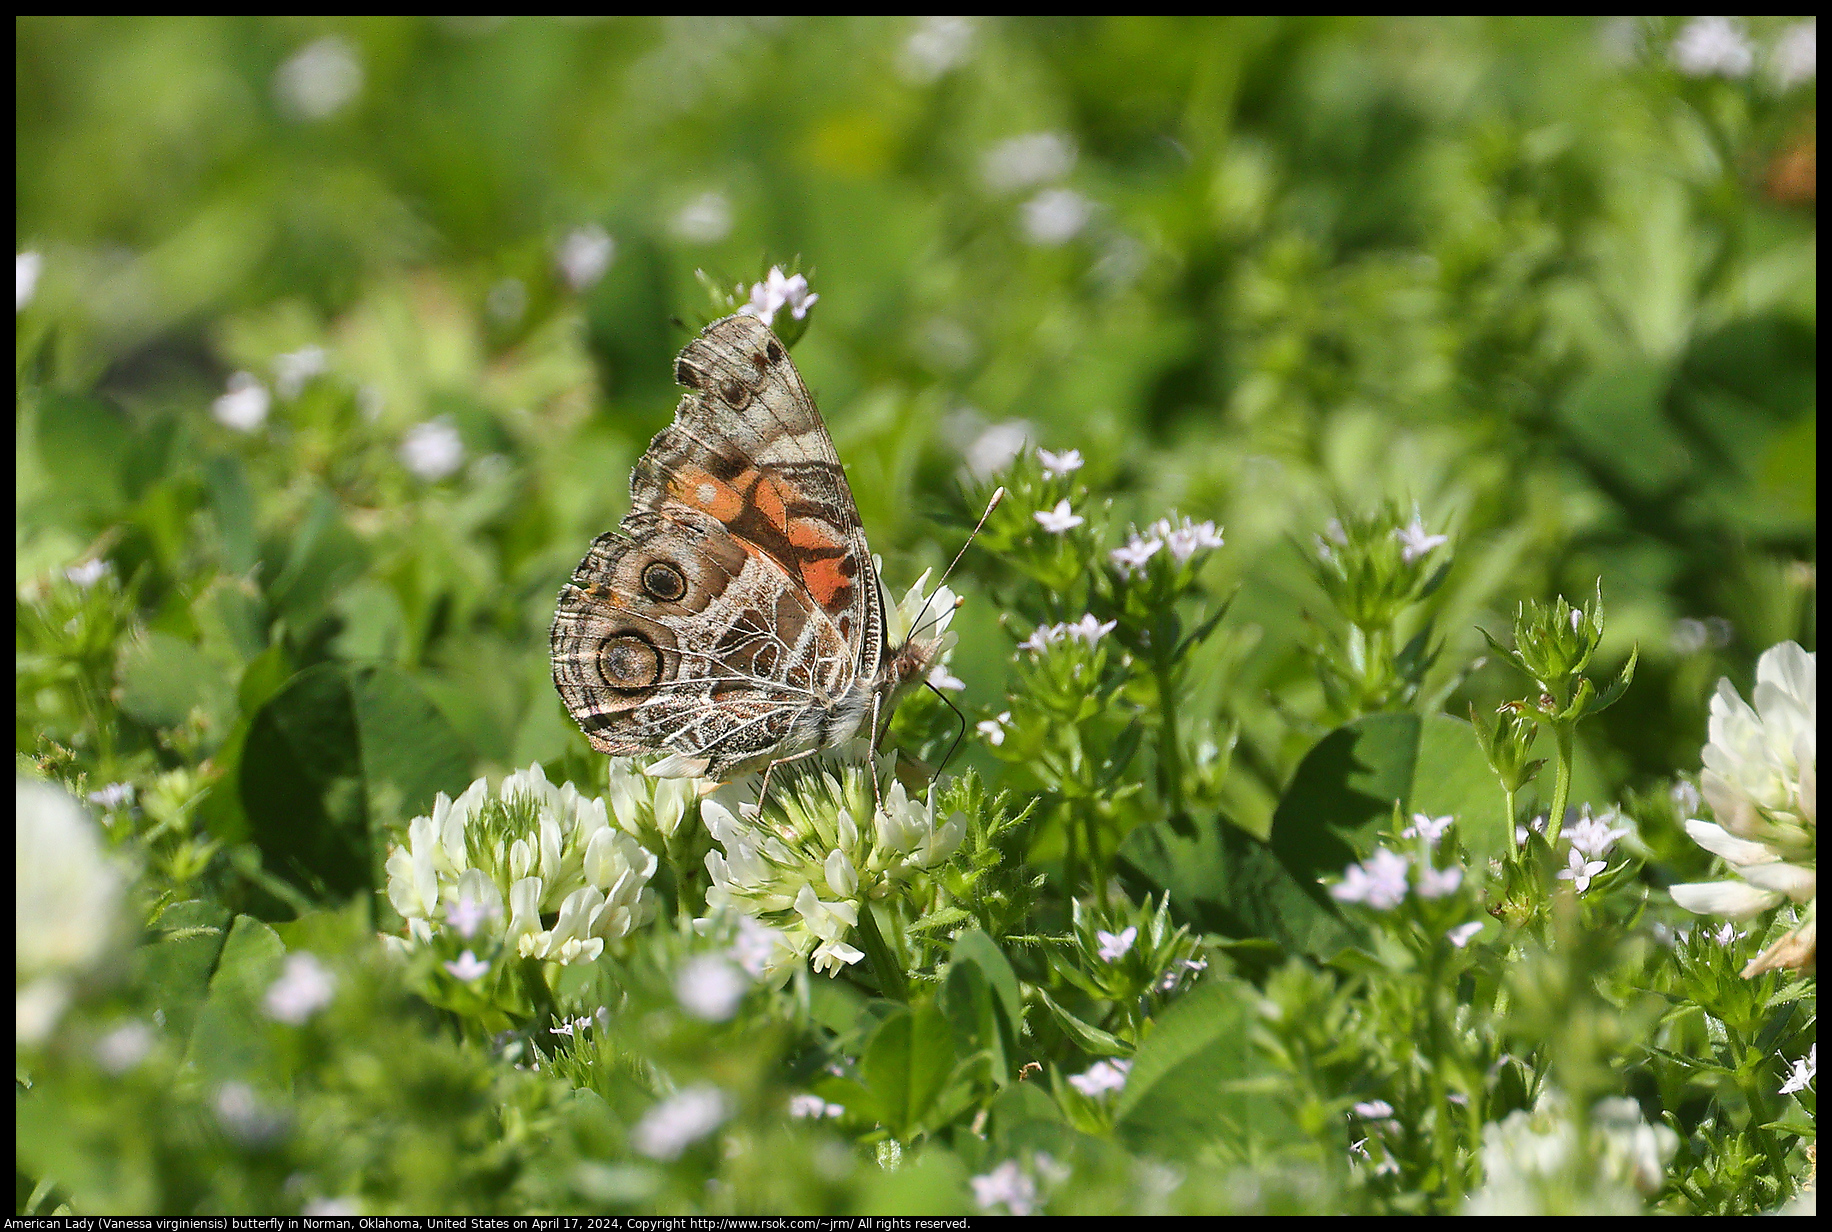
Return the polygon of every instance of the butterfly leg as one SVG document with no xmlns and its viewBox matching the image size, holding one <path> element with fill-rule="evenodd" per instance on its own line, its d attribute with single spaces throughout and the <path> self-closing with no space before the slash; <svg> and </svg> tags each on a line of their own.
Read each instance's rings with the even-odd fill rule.
<svg viewBox="0 0 1832 1232">
<path fill-rule="evenodd" d="M 816 754 L 822 750 L 816 747 L 790 756 L 770 761 L 765 767 L 757 798 L 757 807 L 760 812 L 764 804 L 771 774 L 777 766 L 801 760 Z"/>
</svg>

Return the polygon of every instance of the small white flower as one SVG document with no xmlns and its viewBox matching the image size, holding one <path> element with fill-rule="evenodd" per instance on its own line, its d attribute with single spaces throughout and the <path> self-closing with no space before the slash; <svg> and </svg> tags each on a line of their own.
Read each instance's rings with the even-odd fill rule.
<svg viewBox="0 0 1832 1232">
<path fill-rule="evenodd" d="M 1450 825 L 1456 820 L 1453 814 L 1434 818 L 1422 813 L 1413 813 L 1411 822 L 1402 832 L 1402 837 L 1415 838 L 1422 838 L 1428 848 L 1434 848 Z"/>
<path fill-rule="evenodd" d="M 476 957 L 471 950 L 465 949 L 458 959 L 442 964 L 447 972 L 460 981 L 469 982 L 481 977 L 489 971 L 490 967 L 489 963 Z"/>
<path fill-rule="evenodd" d="M 690 242 L 707 244 L 719 242 L 731 232 L 733 222 L 730 204 L 724 195 L 716 191 L 704 193 L 687 202 L 672 220 L 671 228 L 677 237 Z"/>
<path fill-rule="evenodd" d="M 1127 1074 L 1132 1064 L 1131 1060 L 1117 1059 L 1110 1061 L 1105 1060 L 1098 1062 L 1081 1075 L 1071 1076 L 1068 1080 L 1073 1087 L 1089 1098 L 1097 1098 L 1103 1094 L 1122 1089 L 1125 1085 Z"/>
<path fill-rule="evenodd" d="M 501 914 L 501 907 L 474 896 L 461 887 L 460 897 L 446 909 L 446 922 L 464 939 L 470 940 L 483 923 Z"/>
<path fill-rule="evenodd" d="M 1098 951 L 1100 958 L 1107 963 L 1116 963 L 1132 949 L 1138 936 L 1137 926 L 1129 926 L 1117 934 L 1097 929 Z"/>
<path fill-rule="evenodd" d="M 1421 866 L 1418 876 L 1417 891 L 1420 897 L 1427 900 L 1441 898 L 1453 893 L 1460 887 L 1464 870 L 1459 866 L 1453 865 L 1441 870 L 1435 870 L 1427 866 Z"/>
<path fill-rule="evenodd" d="M 133 1069 L 149 1054 L 156 1041 L 156 1035 L 152 1027 L 142 1021 L 134 1020 L 123 1024 L 101 1038 L 95 1045 L 95 1056 L 99 1065 L 109 1074 L 118 1075 Z"/>
<path fill-rule="evenodd" d="M 429 483 L 441 481 L 454 473 L 463 465 L 465 450 L 462 439 L 450 417 L 442 416 L 436 419 L 420 423 L 409 429 L 399 449 L 402 464 L 418 478 Z"/>
<path fill-rule="evenodd" d="M 679 1092 L 649 1110 L 632 1131 L 632 1146 L 638 1153 L 654 1159 L 669 1161 L 676 1159 L 691 1145 L 712 1133 L 729 1118 L 733 1109 L 729 1099 L 721 1089 L 710 1085 L 698 1085 Z"/>
<path fill-rule="evenodd" d="M 1390 910 L 1404 900 L 1409 888 L 1407 874 L 1410 863 L 1408 858 L 1382 848 L 1376 850 L 1368 860 L 1345 869 L 1342 882 L 1330 888 L 1330 894 L 1339 901 L 1364 904 L 1378 910 Z"/>
<path fill-rule="evenodd" d="M 287 956 L 282 975 L 269 986 L 264 997 L 263 1008 L 267 1015 L 277 1021 L 299 1026 L 331 1003 L 335 989 L 335 976 L 310 952 L 296 952 Z"/>
<path fill-rule="evenodd" d="M 828 1102 L 815 1094 L 797 1094 L 790 1097 L 788 1108 L 790 1116 L 800 1119 L 836 1118 L 844 1114 L 844 1106 Z"/>
<path fill-rule="evenodd" d="M 1780 1088 L 1779 1093 L 1790 1094 L 1807 1089 L 1808 1085 L 1816 1080 L 1816 1042 L 1810 1046 L 1808 1057 L 1792 1061 L 1790 1075 Z"/>
<path fill-rule="evenodd" d="M 36 252 L 29 251 L 16 254 L 16 313 L 23 310 L 34 298 L 36 286 L 42 269 L 42 255 Z"/>
<path fill-rule="evenodd" d="M 1075 527 L 1083 524 L 1085 519 L 1072 512 L 1069 500 L 1064 498 L 1051 510 L 1038 510 L 1033 515 L 1034 519 L 1047 531 L 1052 534 L 1062 534 Z"/>
<path fill-rule="evenodd" d="M 68 567 L 64 571 L 66 579 L 82 589 L 88 589 L 113 572 L 111 562 L 101 558 L 94 558 Z"/>
<path fill-rule="evenodd" d="M 976 1203 L 984 1211 L 1003 1205 L 1010 1214 L 1019 1216 L 1028 1215 L 1034 1210 L 1037 1195 L 1035 1181 L 1023 1171 L 1015 1160 L 1007 1160 L 987 1174 L 970 1178 Z"/>
<path fill-rule="evenodd" d="M 780 268 L 772 266 L 764 280 L 752 285 L 748 302 L 737 310 L 741 314 L 756 317 L 767 326 L 772 324 L 777 311 L 786 306 L 794 319 L 801 320 L 818 300 L 820 295 L 811 293 L 805 277 L 799 273 L 785 278 Z"/>
<path fill-rule="evenodd" d="M 1144 538 L 1134 534 L 1125 546 L 1110 551 L 1109 557 L 1119 568 L 1123 575 L 1129 578 L 1140 572 L 1144 571 L 1150 558 L 1165 546 L 1163 541 L 1155 536 Z"/>
<path fill-rule="evenodd" d="M 975 728 L 995 747 L 1002 745 L 1006 737 L 1005 724 L 1009 722 L 1011 717 L 1011 711 L 1003 711 L 995 719 L 980 721 Z"/>
<path fill-rule="evenodd" d="M 1566 827 L 1564 836 L 1572 848 L 1593 859 L 1605 857 L 1619 839 L 1629 836 L 1632 832 L 1630 828 L 1612 826 L 1610 821 L 1622 819 L 1619 811 L 1613 808 L 1594 818 L 1586 804 L 1578 821 Z"/>
<path fill-rule="evenodd" d="M 1696 77 L 1716 75 L 1735 78 L 1748 76 L 1754 65 L 1754 49 L 1737 19 L 1723 16 L 1699 16 L 1687 23 L 1671 46 L 1670 55 L 1676 67 L 1684 74 Z"/>
<path fill-rule="evenodd" d="M 927 678 L 927 683 L 932 687 L 940 691 L 963 691 L 966 687 L 965 682 L 952 674 L 946 665 L 938 664 L 930 672 Z"/>
<path fill-rule="evenodd" d="M 1558 879 L 1573 881 L 1577 894 L 1586 893 L 1593 878 L 1604 871 L 1607 866 L 1605 861 L 1587 859 L 1583 852 L 1574 847 L 1568 851 L 1568 867 L 1558 872 Z"/>
<path fill-rule="evenodd" d="M 16 776 L 16 1041 L 34 1045 L 49 1037 L 74 993 L 76 979 L 108 952 L 115 939 L 126 875 L 104 845 L 99 826 L 74 798 L 57 786 Z"/>
<path fill-rule="evenodd" d="M 335 36 L 326 36 L 307 45 L 282 64 L 276 72 L 274 83 L 275 92 L 285 109 L 302 119 L 317 120 L 331 116 L 355 98 L 362 88 L 364 73 L 354 51 L 346 41 Z"/>
<path fill-rule="evenodd" d="M 1117 621 L 1100 622 L 1091 614 L 1085 614 L 1080 620 L 1061 626 L 1064 636 L 1081 640 L 1092 650 L 1104 636 L 1116 627 Z"/>
<path fill-rule="evenodd" d="M 1016 650 L 1029 650 L 1035 653 L 1042 653 L 1053 643 L 1062 639 L 1066 632 L 1067 625 L 1059 624 L 1055 625 L 1038 625 L 1028 639 L 1019 643 Z"/>
<path fill-rule="evenodd" d="M 1060 475 L 1068 475 L 1082 468 L 1084 461 L 1078 449 L 1071 449 L 1057 454 L 1038 447 L 1036 452 L 1042 467 L 1043 478 L 1048 479 Z"/>
<path fill-rule="evenodd" d="M 1030 425 L 1022 419 L 991 424 L 975 434 L 963 451 L 967 469 L 976 479 L 985 479 L 1007 467 L 1023 449 L 1030 432 Z"/>
<path fill-rule="evenodd" d="M 574 292 L 584 292 L 599 282 L 612 263 L 615 253 L 615 241 L 602 227 L 594 223 L 574 228 L 562 240 L 555 254 L 556 264 L 563 278 Z"/>
<path fill-rule="evenodd" d="M 246 433 L 256 431 L 265 421 L 270 410 L 271 398 L 266 386 L 248 372 L 240 371 L 231 375 L 227 383 L 227 392 L 215 399 L 211 412 L 218 422 L 233 430 Z"/>
<path fill-rule="evenodd" d="M 1055 132 L 1038 132 L 1005 139 L 985 152 L 981 162 L 982 177 L 989 189 L 999 193 L 1021 190 L 1062 178 L 1072 170 L 1077 158 L 1076 145 L 1068 135 Z"/>
<path fill-rule="evenodd" d="M 1816 19 L 1809 19 L 1789 25 L 1777 40 L 1769 56 L 1768 67 L 1769 74 L 1777 87 L 1784 90 L 1816 79 Z"/>
<path fill-rule="evenodd" d="M 1169 518 L 1157 520 L 1149 529 L 1154 538 L 1162 539 L 1178 564 L 1185 564 L 1200 550 L 1224 547 L 1224 540 L 1212 520 L 1196 523 L 1186 516 L 1176 522 Z"/>
<path fill-rule="evenodd" d="M 970 56 L 974 32 L 973 19 L 961 16 L 928 16 L 920 19 L 916 30 L 909 35 L 899 52 L 898 65 L 905 78 L 917 84 L 925 84 L 938 78 L 965 61 Z"/>
<path fill-rule="evenodd" d="M 785 935 L 779 930 L 767 927 L 749 916 L 739 915 L 737 925 L 737 935 L 729 952 L 730 957 L 754 979 L 762 979 L 769 968 L 778 962 L 791 948 Z"/>
<path fill-rule="evenodd" d="M 249 1146 L 259 1146 L 271 1142 L 285 1130 L 287 1122 L 285 1116 L 265 1105 L 250 1086 L 237 1080 L 223 1084 L 218 1090 L 214 1108 L 219 1123 L 230 1136 Z"/>
<path fill-rule="evenodd" d="M 1682 779 L 1673 784 L 1669 792 L 1675 811 L 1683 817 L 1691 817 L 1698 812 L 1702 800 L 1697 789 L 1690 781 Z"/>
<path fill-rule="evenodd" d="M 1092 202 L 1072 189 L 1057 188 L 1042 191 L 1022 206 L 1022 230 L 1027 241 L 1037 246 L 1056 247 L 1068 242 L 1083 231 L 1092 216 Z"/>
<path fill-rule="evenodd" d="M 1736 929 L 1732 923 L 1724 922 L 1711 934 L 1713 942 L 1722 947 L 1728 947 L 1748 935 L 1745 931 Z"/>
<path fill-rule="evenodd" d="M 1394 1110 L 1391 1104 L 1384 1100 L 1376 1099 L 1358 1103 L 1352 1106 L 1351 1110 L 1353 1114 L 1365 1120 L 1378 1120 L 1391 1119 L 1394 1115 Z"/>
<path fill-rule="evenodd" d="M 1339 518 L 1331 518 L 1326 522 L 1325 531 L 1328 540 L 1339 546 L 1346 546 L 1348 541 L 1346 532 Z"/>
<path fill-rule="evenodd" d="M 1465 948 L 1468 944 L 1483 928 L 1483 921 L 1475 920 L 1451 929 L 1446 935 L 1447 939 L 1457 948 Z"/>
<path fill-rule="evenodd" d="M 275 356 L 275 390 L 286 400 L 296 399 L 309 381 L 325 372 L 328 366 L 327 354 L 322 347 L 308 346 L 296 351 Z"/>
<path fill-rule="evenodd" d="M 1393 537 L 1400 542 L 1402 560 L 1408 564 L 1413 563 L 1436 548 L 1449 542 L 1448 535 L 1427 533 L 1419 514 L 1415 512 L 1414 517 L 1408 527 L 1394 530 Z"/>
</svg>

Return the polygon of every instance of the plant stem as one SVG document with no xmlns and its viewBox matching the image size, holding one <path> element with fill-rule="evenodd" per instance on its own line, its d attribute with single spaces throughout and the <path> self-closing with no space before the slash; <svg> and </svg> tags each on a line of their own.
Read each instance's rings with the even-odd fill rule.
<svg viewBox="0 0 1832 1232">
<path fill-rule="evenodd" d="M 867 900 L 861 900 L 857 931 L 877 980 L 881 994 L 890 999 L 903 1003 L 908 1003 L 908 992 L 901 965 L 894 957 L 880 929 L 871 903 Z"/>
<path fill-rule="evenodd" d="M 1180 816 L 1184 811 L 1181 749 L 1178 729 L 1174 667 L 1167 663 L 1159 663 L 1153 668 L 1159 695 L 1160 723 L 1158 759 L 1159 790 L 1169 816 Z"/>
<path fill-rule="evenodd" d="M 1518 852 L 1519 844 L 1516 836 L 1517 820 L 1517 794 L 1512 788 L 1504 788 L 1505 808 L 1505 827 L 1510 849 Z"/>
<path fill-rule="evenodd" d="M 1573 754 L 1573 725 L 1569 723 L 1556 723 L 1554 727 L 1556 746 L 1556 772 L 1553 796 L 1548 815 L 1546 836 L 1548 847 L 1555 847 L 1561 830 L 1568 802 L 1571 779 Z"/>
</svg>

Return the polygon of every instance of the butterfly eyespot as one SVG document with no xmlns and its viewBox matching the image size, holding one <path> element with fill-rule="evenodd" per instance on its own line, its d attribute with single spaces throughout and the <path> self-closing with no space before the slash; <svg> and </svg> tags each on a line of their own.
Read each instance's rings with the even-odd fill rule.
<svg viewBox="0 0 1832 1232">
<path fill-rule="evenodd" d="M 606 684 L 617 689 L 644 689 L 659 683 L 662 667 L 661 656 L 654 646 L 639 636 L 625 635 L 607 639 L 600 648 L 599 659 L 601 674 Z"/>
<path fill-rule="evenodd" d="M 687 591 L 686 579 L 679 569 L 673 565 L 662 562 L 653 562 L 645 568 L 641 576 L 641 583 L 645 592 L 653 598 L 666 602 L 675 602 L 684 597 Z"/>
<path fill-rule="evenodd" d="M 767 374 L 770 363 L 762 353 L 752 352 L 749 356 L 749 360 L 760 376 Z"/>
<path fill-rule="evenodd" d="M 780 364 L 784 362 L 786 355 L 782 347 L 774 338 L 766 343 L 766 349 L 769 361 L 774 364 Z"/>
<path fill-rule="evenodd" d="M 748 404 L 751 398 L 751 392 L 740 380 L 728 377 L 719 382 L 718 390 L 722 399 L 734 409 L 741 409 Z"/>
</svg>

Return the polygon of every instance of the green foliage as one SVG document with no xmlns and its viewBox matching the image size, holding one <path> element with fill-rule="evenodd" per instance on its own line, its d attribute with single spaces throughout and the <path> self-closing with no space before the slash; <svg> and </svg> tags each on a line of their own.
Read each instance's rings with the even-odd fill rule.
<svg viewBox="0 0 1832 1232">
<path fill-rule="evenodd" d="M 22 812 L 20 890 L 68 909 L 19 921 L 18 1214 L 1430 1214 L 1485 1210 L 1753 1214 L 1793 1202 L 1813 1167 L 1816 979 L 1810 968 L 1741 973 L 1817 910 L 1809 897 L 1732 924 L 1685 914 L 1668 887 L 1714 878 L 1696 772 L 1720 677 L 1747 696 L 1759 651 L 1816 637 L 1816 319 L 1812 27 L 1781 19 L 1017 18 L 1013 19 L 45 18 L 17 21 L 16 760 L 20 775 L 62 785 L 96 844 L 27 842 L 67 819 Z M 559 584 L 625 509 L 626 476 L 677 400 L 672 358 L 696 327 L 777 294 L 773 325 L 819 400 L 891 594 L 959 556 L 943 670 L 900 703 L 877 760 L 848 748 L 727 788 L 604 765 L 553 692 L 547 640 Z M 539 801 L 489 805 L 455 846 L 499 881 L 500 918 L 466 921 L 435 819 L 468 784 L 516 772 L 571 786 L 654 878 L 626 933 L 559 959 L 522 943 L 577 923 L 587 839 L 565 846 Z M 747 899 L 716 871 L 768 865 Z"/>
</svg>

